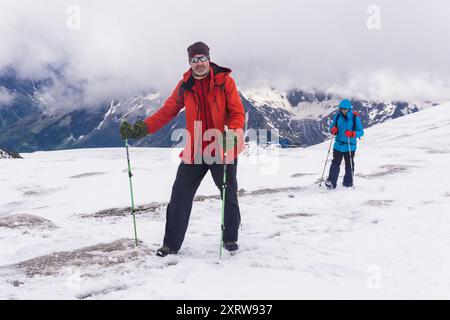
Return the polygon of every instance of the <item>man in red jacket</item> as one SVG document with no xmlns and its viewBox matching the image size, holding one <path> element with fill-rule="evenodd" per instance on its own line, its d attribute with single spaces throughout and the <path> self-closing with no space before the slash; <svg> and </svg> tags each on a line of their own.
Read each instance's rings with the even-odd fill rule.
<svg viewBox="0 0 450 320">
<path fill-rule="evenodd" d="M 133 127 L 126 122 L 121 125 L 121 133 L 122 139 L 133 138 L 144 138 L 147 134 L 156 132 L 176 116 L 184 106 L 186 121 L 186 144 L 180 155 L 181 161 L 173 187 L 170 201 L 167 208 L 165 233 L 163 245 L 157 252 L 157 256 L 165 256 L 169 254 L 176 254 L 181 247 L 187 228 L 195 194 L 204 176 L 210 171 L 216 185 L 222 193 L 223 159 L 227 162 L 227 176 L 223 242 L 225 250 L 234 251 L 238 249 L 237 241 L 240 222 L 240 214 L 237 196 L 237 155 L 244 149 L 243 132 L 245 120 L 245 112 L 234 81 L 230 76 L 231 70 L 210 62 L 209 48 L 204 42 L 196 42 L 187 48 L 191 68 L 185 73 L 170 96 L 158 111 L 144 120 L 138 121 Z"/>
</svg>

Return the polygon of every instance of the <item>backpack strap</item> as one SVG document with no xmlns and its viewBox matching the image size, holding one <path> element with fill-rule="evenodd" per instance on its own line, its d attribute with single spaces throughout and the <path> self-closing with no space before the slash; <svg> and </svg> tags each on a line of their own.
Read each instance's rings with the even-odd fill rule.
<svg viewBox="0 0 450 320">
<path fill-rule="evenodd" d="M 222 83 L 220 86 L 220 87 L 223 92 L 225 96 L 225 101 L 227 107 L 227 95 L 226 90 L 225 83 Z"/>
<path fill-rule="evenodd" d="M 186 89 L 181 85 L 179 86 L 178 97 L 178 102 L 181 104 L 185 103 L 184 102 L 184 93 Z"/>
<path fill-rule="evenodd" d="M 353 120 L 353 126 L 352 131 L 355 132 L 356 130 L 356 117 L 359 117 L 359 113 L 355 111 L 353 113 L 354 117 L 355 116 Z"/>
<path fill-rule="evenodd" d="M 335 124 L 336 128 L 338 125 L 338 121 L 340 117 L 341 114 L 339 110 L 335 120 Z"/>
</svg>

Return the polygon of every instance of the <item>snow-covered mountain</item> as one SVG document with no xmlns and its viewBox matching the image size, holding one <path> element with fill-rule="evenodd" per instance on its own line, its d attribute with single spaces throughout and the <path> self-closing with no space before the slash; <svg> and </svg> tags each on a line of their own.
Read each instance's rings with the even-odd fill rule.
<svg viewBox="0 0 450 320">
<path fill-rule="evenodd" d="M 282 145 L 291 146 L 300 146 L 304 147 L 322 142 L 328 137 L 330 124 L 337 110 L 339 102 L 346 97 L 320 92 L 308 92 L 296 89 L 284 92 L 268 87 L 250 89 L 242 91 L 242 99 L 249 112 L 249 127 L 260 128 L 277 128 L 280 132 L 280 141 Z M 418 103 L 395 101 L 368 101 L 357 99 L 351 99 L 354 108 L 360 115 L 363 126 L 367 128 L 375 124 L 400 117 L 438 104 L 436 103 Z"/>
<path fill-rule="evenodd" d="M 44 111 L 45 105 L 39 94 L 42 83 L 26 80 L 18 80 L 12 72 L 0 78 L 0 147 L 20 152 L 28 152 L 38 150 L 50 150 L 93 147 L 116 147 L 124 145 L 119 136 L 120 121 L 127 120 L 132 123 L 138 119 L 142 119 L 155 112 L 165 100 L 156 92 L 145 95 L 138 95 L 118 101 L 114 100 L 96 107 L 83 106 L 71 111 L 62 111 L 50 114 Z M 241 89 L 241 98 L 247 113 L 247 129 L 277 129 L 279 133 L 279 141 L 282 146 L 308 146 L 322 142 L 328 137 L 330 123 L 339 102 L 343 97 L 318 91 L 308 92 L 296 89 L 283 92 L 267 86 L 267 87 Z M 438 103 L 422 103 L 391 101 L 368 101 L 352 99 L 352 103 L 360 114 L 364 128 L 433 106 Z M 130 141 L 134 146 L 171 147 L 177 145 L 178 141 L 172 141 L 172 131 L 185 127 L 185 118 L 183 110 L 179 115 L 157 133 L 138 141 Z"/>
<path fill-rule="evenodd" d="M 69 111 L 57 110 L 50 113 L 46 111 L 45 99 L 42 98 L 41 89 L 46 82 L 36 82 L 25 79 L 18 79 L 15 72 L 11 71 L 0 77 L 0 147 L 11 150 L 27 152 L 39 150 L 51 150 L 92 147 L 111 147 L 124 145 L 119 136 L 119 127 L 122 120 L 135 121 L 146 117 L 157 110 L 161 105 L 161 100 L 158 93 L 152 93 L 142 96 L 137 95 L 130 98 L 118 101 L 114 100 L 99 106 L 82 106 Z M 160 132 L 144 143 L 148 145 L 155 145 L 170 146 L 170 133 L 167 139 L 164 132 Z M 173 123 L 177 123 L 181 120 L 174 120 Z M 182 119 L 180 125 L 185 125 Z"/>
<path fill-rule="evenodd" d="M 179 162 L 176 150 L 165 148 L 130 148 L 137 213 L 137 229 L 140 245 L 134 249 L 126 158 L 123 148 L 87 149 L 26 153 L 22 161 L 0 160 L 0 299 L 324 299 L 450 299 L 449 209 L 450 205 L 449 164 L 450 104 L 431 108 L 371 127 L 360 141 L 356 155 L 355 190 L 339 187 L 331 192 L 317 186 L 329 142 L 305 148 L 279 149 L 258 149 L 241 155 L 238 175 L 242 225 L 239 238 L 240 250 L 233 256 L 226 254 L 218 261 L 220 222 L 219 192 L 208 174 L 198 191 L 185 241 L 178 255 L 161 259 L 154 254 L 163 239 L 166 207 Z"/>
<path fill-rule="evenodd" d="M 144 119 L 157 110 L 161 105 L 159 93 L 157 93 L 144 96 L 135 96 L 128 100 L 124 100 L 116 102 L 112 101 L 108 109 L 104 114 L 103 117 L 96 127 L 89 132 L 76 138 L 70 146 L 72 148 L 96 147 L 100 146 L 105 147 L 110 147 L 119 146 L 123 144 L 118 133 L 120 124 L 125 119 L 131 123 L 135 122 L 139 119 Z"/>
<path fill-rule="evenodd" d="M 33 114 L 41 112 L 42 107 L 38 98 L 37 99 L 38 87 L 40 84 L 28 79 L 19 79 L 13 70 L 6 70 L 0 77 L 0 132 L 3 132 L 8 129 L 15 126 L 21 119 Z"/>
<path fill-rule="evenodd" d="M 92 130 L 99 122 L 104 113 L 100 108 L 87 109 L 83 108 L 72 111 L 50 113 L 46 112 L 47 105 L 41 94 L 44 86 L 48 85 L 50 80 L 35 81 L 31 79 L 20 79 L 14 71 L 10 70 L 0 76 L 0 87 L 4 97 L 0 99 L 0 147 L 10 150 L 28 152 L 38 150 L 49 150 L 69 148 L 77 137 Z"/>
</svg>

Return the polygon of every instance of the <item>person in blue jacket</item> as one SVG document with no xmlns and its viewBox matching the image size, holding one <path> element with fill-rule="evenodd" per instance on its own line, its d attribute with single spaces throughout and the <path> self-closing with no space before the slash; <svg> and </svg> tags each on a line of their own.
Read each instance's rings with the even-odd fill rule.
<svg viewBox="0 0 450 320">
<path fill-rule="evenodd" d="M 344 157 L 345 163 L 345 173 L 343 181 L 343 186 L 352 188 L 353 184 L 354 158 L 357 147 L 357 138 L 363 137 L 364 133 L 363 128 L 358 113 L 352 111 L 352 105 L 350 100 L 344 98 L 339 105 L 339 111 L 334 118 L 331 127 L 331 132 L 335 137 L 335 142 L 333 148 L 333 159 L 330 167 L 328 179 L 324 182 L 328 189 L 336 188 L 342 160 Z"/>
</svg>

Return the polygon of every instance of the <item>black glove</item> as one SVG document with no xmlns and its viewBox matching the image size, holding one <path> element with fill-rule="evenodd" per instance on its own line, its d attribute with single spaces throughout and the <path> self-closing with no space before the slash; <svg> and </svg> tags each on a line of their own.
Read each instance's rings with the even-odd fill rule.
<svg viewBox="0 0 450 320">
<path fill-rule="evenodd" d="M 127 121 L 123 122 L 120 128 L 120 133 L 121 137 L 123 140 L 127 139 L 132 138 L 136 139 L 145 137 L 149 132 L 148 131 L 147 126 L 145 122 L 141 120 L 138 120 L 134 126 L 133 126 L 126 122 Z"/>
</svg>

